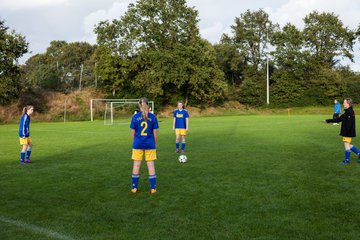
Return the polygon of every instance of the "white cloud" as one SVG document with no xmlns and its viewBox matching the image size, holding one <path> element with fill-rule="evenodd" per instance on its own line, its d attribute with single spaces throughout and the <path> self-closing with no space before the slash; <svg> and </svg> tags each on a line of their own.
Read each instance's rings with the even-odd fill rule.
<svg viewBox="0 0 360 240">
<path fill-rule="evenodd" d="M 225 28 L 221 22 L 215 22 L 209 26 L 205 27 L 204 26 L 201 30 L 200 28 L 200 33 L 202 37 L 202 38 L 206 39 L 212 43 L 214 43 L 219 42 L 219 33 L 221 33 L 220 35 L 227 32 L 226 27 Z"/>
<path fill-rule="evenodd" d="M 94 32 L 94 27 L 101 21 L 116 19 L 119 19 L 127 10 L 129 3 L 133 2 L 135 1 L 127 1 L 123 2 L 114 2 L 110 9 L 106 10 L 101 9 L 95 12 L 93 12 L 84 17 L 83 24 L 83 28 L 85 35 L 82 40 L 88 42 L 92 44 L 96 43 L 96 36 Z"/>
<path fill-rule="evenodd" d="M 345 27 L 349 27 L 349 29 L 353 30 L 357 28 L 360 22 L 360 15 L 358 14 L 360 11 L 360 4 L 354 4 L 354 1 L 350 0 L 344 0 L 340 1 L 336 0 L 290 0 L 284 4 L 280 7 L 276 9 L 269 8 L 265 9 L 269 14 L 271 20 L 275 23 L 279 23 L 282 28 L 286 23 L 290 22 L 300 29 L 303 29 L 304 25 L 303 18 L 310 13 L 314 11 L 322 12 L 333 13 L 342 21 Z M 342 64 L 348 65 L 355 71 L 360 71 L 360 65 L 357 63 L 360 61 L 360 57 L 358 53 L 359 45 L 355 44 L 354 48 L 354 52 L 355 57 L 354 59 L 356 63 L 352 63 L 347 59 L 342 60 Z"/>
<path fill-rule="evenodd" d="M 355 4 L 350 0 L 344 0 L 340 1 L 336 0 L 306 0 L 308 1 L 300 0 L 290 0 L 284 4 L 280 7 L 276 9 L 268 8 L 265 10 L 269 13 L 271 21 L 278 23 L 282 26 L 289 22 L 293 24 L 299 28 L 303 28 L 304 25 L 303 20 L 304 17 L 315 10 L 319 12 L 326 12 L 333 13 L 339 16 L 339 19 L 342 20 L 345 26 L 349 26 L 351 28 L 355 28 L 360 21 L 360 15 L 358 14 L 360 10 L 360 4 Z"/>
<path fill-rule="evenodd" d="M 64 4 L 68 4 L 68 0 L 1 0 L 0 3 L 0 8 L 3 10 L 18 10 L 29 9 L 39 7 L 52 6 Z"/>
</svg>

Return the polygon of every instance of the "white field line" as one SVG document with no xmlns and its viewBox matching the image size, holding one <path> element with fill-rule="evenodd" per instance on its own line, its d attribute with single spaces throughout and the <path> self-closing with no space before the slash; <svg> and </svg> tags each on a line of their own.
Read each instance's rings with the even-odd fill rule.
<svg viewBox="0 0 360 240">
<path fill-rule="evenodd" d="M 6 223 L 16 226 L 20 228 L 45 235 L 56 239 L 65 240 L 74 240 L 73 238 L 60 233 L 56 232 L 52 230 L 41 227 L 16 220 L 11 219 L 1 216 L 0 217 L 0 221 Z"/>
</svg>

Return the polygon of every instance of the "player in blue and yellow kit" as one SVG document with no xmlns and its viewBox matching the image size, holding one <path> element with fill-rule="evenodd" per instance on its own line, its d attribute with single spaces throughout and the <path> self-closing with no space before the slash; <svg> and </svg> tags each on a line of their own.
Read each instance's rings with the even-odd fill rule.
<svg viewBox="0 0 360 240">
<path fill-rule="evenodd" d="M 132 174 L 132 187 L 131 191 L 135 193 L 137 192 L 140 175 L 140 169 L 143 157 L 145 154 L 145 159 L 147 163 L 149 176 L 150 188 L 150 194 L 156 193 L 156 178 L 155 167 L 156 151 L 157 131 L 159 127 L 158 122 L 156 116 L 149 111 L 148 100 L 145 98 L 141 98 L 138 103 L 140 111 L 133 116 L 130 125 L 133 142 L 132 159 L 134 160 Z"/>
<path fill-rule="evenodd" d="M 22 165 L 26 163 L 31 163 L 30 156 L 32 151 L 33 143 L 32 145 L 32 140 L 30 136 L 30 116 L 33 112 L 35 108 L 31 105 L 29 105 L 23 108 L 23 114 L 20 121 L 18 134 L 19 136 L 20 145 L 22 145 L 22 149 L 20 155 L 20 164 Z"/>
<path fill-rule="evenodd" d="M 175 110 L 173 116 L 174 116 L 173 123 L 173 130 L 175 130 L 176 138 L 176 151 L 178 154 L 179 150 L 180 140 L 180 136 L 182 136 L 182 147 L 181 152 L 184 153 L 185 151 L 186 139 L 186 134 L 188 130 L 189 122 L 189 116 L 188 111 L 184 109 L 184 105 L 182 101 L 178 101 L 178 109 Z"/>
</svg>

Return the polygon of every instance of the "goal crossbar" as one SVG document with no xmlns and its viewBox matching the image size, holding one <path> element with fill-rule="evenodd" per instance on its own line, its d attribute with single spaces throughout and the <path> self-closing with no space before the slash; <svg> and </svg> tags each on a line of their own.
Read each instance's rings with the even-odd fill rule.
<svg viewBox="0 0 360 240">
<path fill-rule="evenodd" d="M 90 111 L 91 121 L 93 121 L 94 116 L 93 111 L 94 111 L 93 107 L 93 103 L 97 101 L 101 101 L 106 103 L 106 104 L 110 103 L 111 104 L 112 102 L 117 103 L 123 103 L 123 104 L 127 103 L 131 104 L 138 103 L 139 99 L 91 99 L 90 102 Z M 152 111 L 154 111 L 154 103 L 153 101 L 149 101 L 150 104 L 151 102 Z M 112 104 L 111 106 L 111 112 L 112 110 Z"/>
<path fill-rule="evenodd" d="M 112 126 L 114 123 L 114 104 L 138 104 L 138 101 L 125 101 L 127 102 L 120 101 L 116 101 L 114 102 L 110 102 L 110 121 Z M 148 101 L 149 104 L 151 104 L 152 110 L 153 113 L 154 103 L 153 101 L 152 101 Z"/>
</svg>

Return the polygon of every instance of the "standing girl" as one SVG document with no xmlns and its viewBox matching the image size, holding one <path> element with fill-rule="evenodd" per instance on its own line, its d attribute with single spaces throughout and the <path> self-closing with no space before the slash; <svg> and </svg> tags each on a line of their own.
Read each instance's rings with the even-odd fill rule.
<svg viewBox="0 0 360 240">
<path fill-rule="evenodd" d="M 335 99 L 334 104 L 334 110 L 333 119 L 337 119 L 340 116 L 341 112 L 341 105 L 339 101 Z M 333 123 L 333 125 L 340 125 L 337 123 Z"/>
<path fill-rule="evenodd" d="M 22 112 L 23 114 L 20 121 L 19 130 L 19 135 L 20 145 L 22 145 L 22 149 L 20 155 L 20 164 L 22 165 L 26 163 L 31 163 L 30 157 L 32 150 L 33 145 L 32 142 L 30 135 L 30 116 L 33 112 L 35 108 L 31 105 L 27 105 L 29 106 L 24 107 Z"/>
<path fill-rule="evenodd" d="M 130 126 L 131 130 L 131 134 L 133 141 L 132 159 L 134 160 L 133 164 L 132 177 L 132 186 L 131 190 L 134 194 L 137 192 L 140 175 L 140 169 L 143 157 L 145 154 L 145 159 L 147 163 L 149 177 L 150 189 L 150 193 L 152 194 L 156 193 L 156 178 L 155 167 L 156 151 L 157 131 L 159 127 L 158 122 L 156 116 L 149 111 L 149 107 L 147 99 L 143 97 L 139 101 L 138 105 L 139 105 L 140 112 L 136 113 L 132 118 Z"/>
<path fill-rule="evenodd" d="M 352 99 L 348 98 L 346 98 L 343 103 L 343 104 L 345 111 L 339 118 L 335 119 L 330 119 L 324 120 L 328 123 L 333 122 L 337 123 L 341 122 L 341 129 L 340 134 L 343 138 L 343 141 L 345 149 L 345 160 L 340 163 L 343 164 L 349 164 L 350 162 L 350 154 L 352 150 L 358 157 L 359 158 L 360 156 L 360 152 L 355 146 L 351 144 L 352 140 L 352 138 L 356 136 L 355 123 L 355 112 L 353 111 L 352 104 Z M 358 161 L 360 163 L 359 159 Z"/>
<path fill-rule="evenodd" d="M 186 138 L 186 134 L 188 130 L 189 122 L 189 116 L 188 111 L 184 109 L 184 105 L 182 101 L 178 101 L 178 109 L 175 110 L 173 116 L 174 116 L 173 123 L 173 130 L 175 130 L 176 138 L 176 152 L 178 153 L 180 149 L 180 135 L 182 138 L 182 147 L 181 152 L 184 153 L 185 151 Z"/>
</svg>

